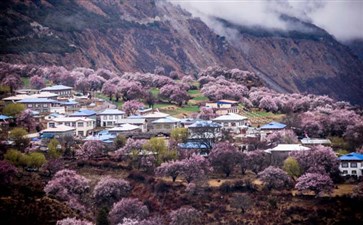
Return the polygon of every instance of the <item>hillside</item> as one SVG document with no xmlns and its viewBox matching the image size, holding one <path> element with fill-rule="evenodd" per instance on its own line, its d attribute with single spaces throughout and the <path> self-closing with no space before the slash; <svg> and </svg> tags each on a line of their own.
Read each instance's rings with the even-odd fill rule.
<svg viewBox="0 0 363 225">
<path fill-rule="evenodd" d="M 48 0 L 22 3 L 14 0 L 0 3 L 1 20 L 0 37 L 0 60 L 6 62 L 45 65 L 61 65 L 70 69 L 76 67 L 105 68 L 120 71 L 152 71 L 158 66 L 164 67 L 167 73 L 174 70 L 194 74 L 209 66 L 219 65 L 229 68 L 236 68 L 256 72 L 270 87 L 283 92 L 309 92 L 319 94 L 328 94 L 336 98 L 363 104 L 363 76 L 363 64 L 347 47 L 339 43 L 323 30 L 314 26 L 315 31 L 306 35 L 297 32 L 278 34 L 256 29 L 237 27 L 239 34 L 235 42 L 213 32 L 207 25 L 184 10 L 170 3 L 159 1 L 113 1 L 88 1 L 76 0 L 62 1 Z M 310 28 L 314 25 L 304 24 Z"/>
</svg>

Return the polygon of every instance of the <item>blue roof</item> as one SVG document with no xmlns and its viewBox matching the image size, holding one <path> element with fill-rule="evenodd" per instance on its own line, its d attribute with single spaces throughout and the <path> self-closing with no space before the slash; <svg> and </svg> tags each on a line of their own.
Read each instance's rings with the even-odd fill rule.
<svg viewBox="0 0 363 225">
<path fill-rule="evenodd" d="M 198 127 L 213 127 L 218 128 L 222 126 L 218 123 L 217 123 L 210 121 L 198 121 L 194 123 L 189 126 L 189 128 Z"/>
<path fill-rule="evenodd" d="M 48 91 L 63 90 L 68 90 L 73 88 L 68 86 L 62 85 L 55 85 L 53 86 L 52 86 L 41 89 L 43 91 Z"/>
<path fill-rule="evenodd" d="M 178 145 L 180 148 L 187 149 L 207 149 L 208 147 L 204 144 L 199 142 L 193 141 L 188 141 L 190 142 L 183 143 L 179 143 Z"/>
<path fill-rule="evenodd" d="M 50 138 L 48 139 L 54 138 L 55 135 L 51 133 L 45 133 L 40 136 L 42 139 L 47 139 Z"/>
<path fill-rule="evenodd" d="M 51 99 L 43 98 L 27 98 L 23 99 L 16 102 L 23 103 L 57 103 L 57 101 Z"/>
<path fill-rule="evenodd" d="M 351 153 L 344 155 L 340 157 L 339 158 L 339 159 L 345 161 L 343 160 L 352 161 L 350 160 L 357 161 L 363 161 L 363 154 L 359 153 L 352 152 L 354 153 Z"/>
<path fill-rule="evenodd" d="M 80 110 L 70 115 L 71 116 L 89 116 L 96 115 L 96 112 L 92 110 L 83 109 L 85 110 Z"/>
<path fill-rule="evenodd" d="M 260 127 L 262 129 L 282 129 L 286 127 L 286 125 L 281 123 L 276 122 L 272 121 L 274 122 L 271 122 Z"/>
<path fill-rule="evenodd" d="M 0 120 L 5 120 L 11 118 L 9 117 L 4 115 L 0 115 Z"/>
</svg>

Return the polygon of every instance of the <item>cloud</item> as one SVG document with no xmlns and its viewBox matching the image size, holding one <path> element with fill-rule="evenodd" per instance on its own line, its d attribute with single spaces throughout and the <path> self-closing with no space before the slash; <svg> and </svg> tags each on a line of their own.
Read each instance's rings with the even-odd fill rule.
<svg viewBox="0 0 363 225">
<path fill-rule="evenodd" d="M 363 0 L 268 0 L 177 0 L 170 0 L 173 4 L 178 4 L 183 8 L 191 12 L 194 16 L 199 17 L 218 32 L 222 32 L 221 26 L 212 19 L 216 17 L 221 18 L 233 23 L 246 26 L 256 26 L 268 29 L 273 29 L 288 30 L 295 29 L 299 30 L 301 28 L 292 26 L 288 21 L 284 20 L 280 17 L 283 14 L 295 17 L 303 21 L 310 22 L 324 29 L 341 41 L 347 41 L 352 39 L 363 38 Z"/>
</svg>

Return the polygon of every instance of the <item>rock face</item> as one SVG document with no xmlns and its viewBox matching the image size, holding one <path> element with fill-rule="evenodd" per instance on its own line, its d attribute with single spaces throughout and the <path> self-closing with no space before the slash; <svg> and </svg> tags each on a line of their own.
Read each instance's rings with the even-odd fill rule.
<svg viewBox="0 0 363 225">
<path fill-rule="evenodd" d="M 70 68 L 79 67 L 104 68 L 121 71 L 138 71 L 151 72 L 158 66 L 163 66 L 167 73 L 173 70 L 193 74 L 204 68 L 217 65 L 256 72 L 267 84 L 278 91 L 291 92 L 309 92 L 317 94 L 328 94 L 336 98 L 363 104 L 363 64 L 348 48 L 336 41 L 324 31 L 311 25 L 315 31 L 308 34 L 295 32 L 283 33 L 269 32 L 251 28 L 233 27 L 239 31 L 236 40 L 230 40 L 216 34 L 203 22 L 177 6 L 163 1 L 143 0 L 130 1 L 120 0 L 90 1 L 76 0 L 58 1 L 54 0 L 28 1 L 23 2 L 14 0 L 0 3 L 0 19 L 1 23 L 0 34 L 0 61 L 12 63 L 25 63 L 43 65 L 60 65 Z M 226 22 L 225 26 L 235 26 Z"/>
</svg>

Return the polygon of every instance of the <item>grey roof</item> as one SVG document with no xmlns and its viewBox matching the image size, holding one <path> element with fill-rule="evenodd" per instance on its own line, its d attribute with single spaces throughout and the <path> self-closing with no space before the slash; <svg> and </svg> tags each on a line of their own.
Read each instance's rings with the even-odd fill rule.
<svg viewBox="0 0 363 225">
<path fill-rule="evenodd" d="M 328 139 L 324 139 L 310 138 L 303 138 L 302 140 L 301 138 L 301 143 L 305 145 L 310 145 L 308 144 L 314 145 L 325 144 L 330 145 L 331 143 L 332 142 Z"/>
<path fill-rule="evenodd" d="M 152 122 L 153 123 L 176 123 L 181 121 L 179 119 L 174 117 L 169 116 L 164 118 L 158 119 Z"/>
<path fill-rule="evenodd" d="M 126 118 L 124 119 L 119 119 L 118 122 L 115 123 L 119 124 L 143 124 L 145 123 L 145 119 L 143 118 Z"/>
<path fill-rule="evenodd" d="M 97 114 L 101 115 L 121 115 L 125 114 L 125 112 L 117 109 L 107 109 L 103 111 Z"/>
<path fill-rule="evenodd" d="M 228 113 L 228 114 L 217 117 L 211 120 L 214 121 L 236 121 L 245 120 L 248 118 L 244 116 L 243 116 L 233 113 Z"/>
<path fill-rule="evenodd" d="M 23 103 L 57 103 L 59 102 L 51 99 L 43 98 L 25 98 L 27 99 L 23 99 L 19 101 L 16 102 Z"/>
<path fill-rule="evenodd" d="M 221 125 L 215 122 L 209 121 L 198 121 L 189 126 L 189 128 L 194 128 L 209 127 L 220 128 L 221 126 Z"/>
<path fill-rule="evenodd" d="M 41 89 L 41 91 L 50 91 L 65 90 L 70 90 L 73 88 L 68 86 L 62 85 L 55 85 L 53 86 L 52 86 Z"/>
</svg>

